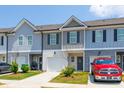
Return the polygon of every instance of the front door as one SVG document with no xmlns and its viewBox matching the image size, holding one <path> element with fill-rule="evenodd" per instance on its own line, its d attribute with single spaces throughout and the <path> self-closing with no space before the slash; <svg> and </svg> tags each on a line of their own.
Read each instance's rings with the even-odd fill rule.
<svg viewBox="0 0 124 93">
<path fill-rule="evenodd" d="M 81 56 L 82 57 L 77 57 L 77 70 L 83 71 L 83 57 Z"/>
<path fill-rule="evenodd" d="M 38 64 L 39 62 L 39 70 L 42 70 L 42 57 L 40 55 L 38 62 L 39 60 Z"/>
</svg>

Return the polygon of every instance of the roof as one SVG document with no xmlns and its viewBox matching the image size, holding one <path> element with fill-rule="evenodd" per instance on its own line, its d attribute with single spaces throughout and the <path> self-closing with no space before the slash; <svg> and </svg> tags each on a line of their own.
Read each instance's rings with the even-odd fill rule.
<svg viewBox="0 0 124 93">
<path fill-rule="evenodd" d="M 11 28 L 0 28 L 0 32 L 3 33 L 7 32 L 11 32 L 14 28 L 13 27 Z"/>
<path fill-rule="evenodd" d="M 115 25 L 124 25 L 124 18 L 114 18 L 110 19 L 99 20 L 87 21 L 81 21 L 87 25 L 87 27 L 91 28 L 90 27 L 106 26 Z M 59 28 L 65 23 L 61 24 L 57 24 L 43 25 L 39 25 L 35 26 L 38 32 L 39 31 L 46 31 L 59 30 Z M 10 32 L 15 28 L 13 27 L 11 28 L 0 28 L 0 32 Z"/>
<path fill-rule="evenodd" d="M 51 30 L 59 30 L 59 28 L 64 24 L 52 24 L 50 25 L 42 25 L 36 26 L 37 29 L 42 31 Z"/>
<path fill-rule="evenodd" d="M 94 27 L 99 26 L 104 26 L 111 25 L 124 24 L 124 18 L 114 18 L 110 19 L 107 19 L 101 20 L 87 21 L 83 22 L 89 27 L 93 27 L 96 26 Z"/>
</svg>

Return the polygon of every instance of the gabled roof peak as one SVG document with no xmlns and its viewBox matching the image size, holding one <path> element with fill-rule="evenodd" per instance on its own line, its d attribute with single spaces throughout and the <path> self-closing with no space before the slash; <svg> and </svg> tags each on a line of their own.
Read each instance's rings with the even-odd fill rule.
<svg viewBox="0 0 124 93">
<path fill-rule="evenodd" d="M 73 21 L 77 22 L 78 24 L 82 26 L 87 27 L 85 23 L 84 23 L 76 17 L 73 15 L 60 27 L 60 30 L 64 27 L 66 26 Z"/>
<path fill-rule="evenodd" d="M 19 28 L 25 23 L 26 23 L 32 28 L 35 30 L 37 30 L 35 26 L 29 21 L 25 18 L 22 18 L 22 19 L 13 30 L 14 31 L 15 31 Z"/>
</svg>

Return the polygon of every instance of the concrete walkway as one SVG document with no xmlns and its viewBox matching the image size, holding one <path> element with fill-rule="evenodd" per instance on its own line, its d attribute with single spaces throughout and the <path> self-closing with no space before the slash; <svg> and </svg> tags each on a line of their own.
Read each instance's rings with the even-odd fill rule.
<svg viewBox="0 0 124 93">
<path fill-rule="evenodd" d="M 0 87 L 5 88 L 40 88 L 42 84 L 46 83 L 59 74 L 60 73 L 54 72 L 45 72 L 43 73 L 42 73 L 38 75 L 34 76 L 21 80 L 13 80 L 15 81 L 11 80 L 0 80 L 1 83 L 5 83 L 5 85 L 0 86 Z"/>
</svg>

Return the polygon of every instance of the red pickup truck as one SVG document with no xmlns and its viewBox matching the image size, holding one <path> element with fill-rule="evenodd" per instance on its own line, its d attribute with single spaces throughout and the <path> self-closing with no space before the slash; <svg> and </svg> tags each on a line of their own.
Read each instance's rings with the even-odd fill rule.
<svg viewBox="0 0 124 93">
<path fill-rule="evenodd" d="M 104 57 L 100 57 L 95 59 L 94 60 L 92 64 L 91 62 L 92 67 L 91 72 L 92 70 L 92 74 L 94 77 L 94 82 L 99 81 L 116 81 L 121 82 L 122 76 L 122 69 L 116 64 L 115 64 L 114 60 L 113 62 L 111 58 Z"/>
</svg>

